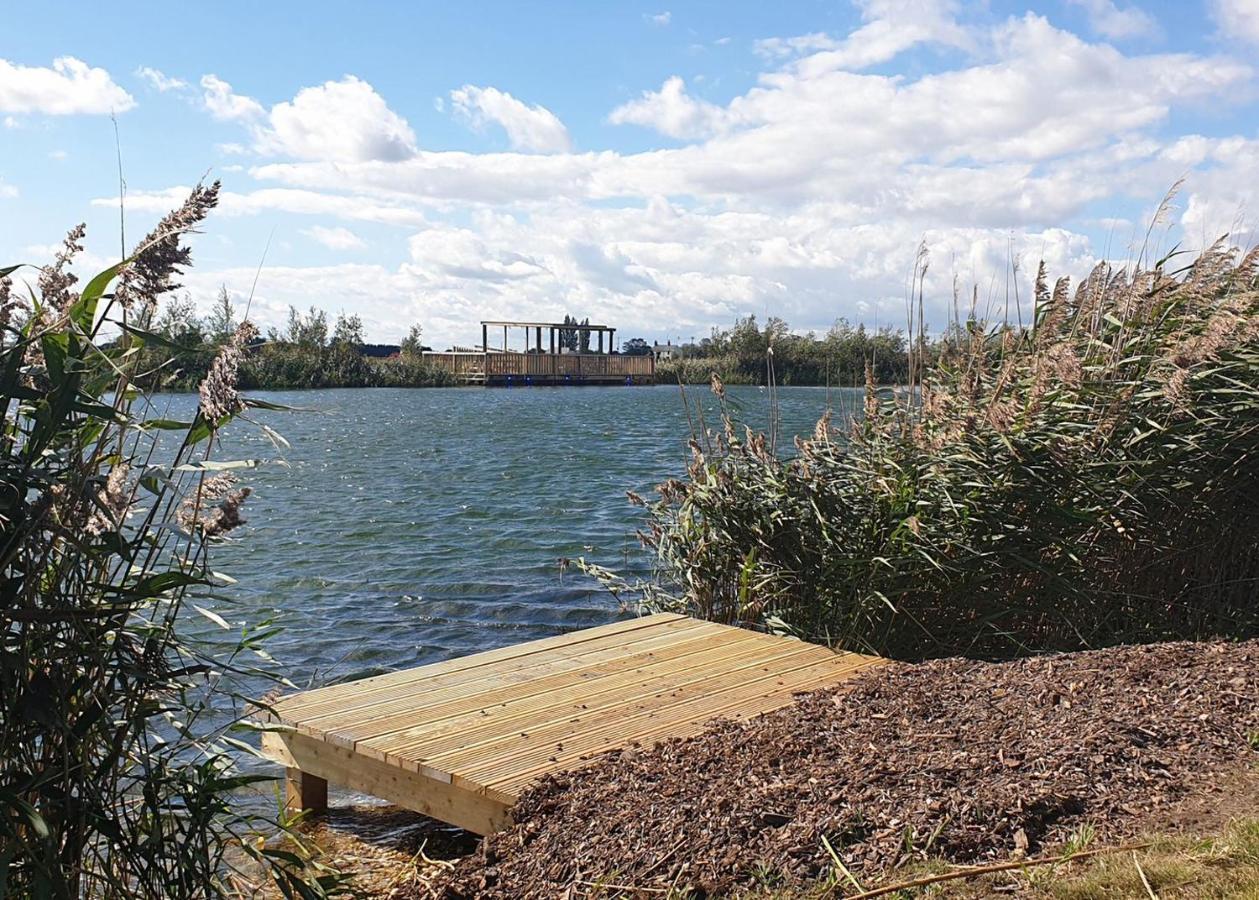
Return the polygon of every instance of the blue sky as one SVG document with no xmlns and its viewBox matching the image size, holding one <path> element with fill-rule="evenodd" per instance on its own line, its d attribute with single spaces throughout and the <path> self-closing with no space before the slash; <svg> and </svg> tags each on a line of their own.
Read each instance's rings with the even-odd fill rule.
<svg viewBox="0 0 1259 900">
<path fill-rule="evenodd" d="M 224 204 L 195 242 L 196 269 L 184 280 L 193 299 L 205 304 L 221 283 L 243 300 L 269 244 L 250 313 L 264 325 L 279 323 L 290 303 L 360 314 L 371 337 L 394 341 L 417 320 L 434 346 L 473 342 L 478 318 L 554 319 L 570 312 L 617 326 L 622 337 L 691 337 L 746 313 L 781 315 L 798 328 L 825 329 L 837 316 L 874 323 L 900 321 L 908 272 L 921 242 L 931 255 L 927 288 L 936 322 L 942 321 L 955 282 L 980 285 L 981 303 L 1002 307 L 1014 264 L 1025 281 L 1043 257 L 1053 271 L 1080 277 L 1102 256 L 1122 261 L 1137 256 L 1149 217 L 1170 185 L 1186 176 L 1156 243 L 1200 246 L 1227 231 L 1241 245 L 1251 244 L 1259 169 L 1259 0 L 1210 0 L 1160 4 L 1089 0 L 1036 4 L 934 0 L 751 3 L 217 4 L 213 10 L 168 4 L 8 4 L 0 53 L 0 260 L 42 262 L 67 228 L 81 220 L 90 226 L 83 268 L 109 263 L 119 252 L 114 112 L 126 176 L 127 237 L 133 242 L 203 174 L 224 181 Z"/>
</svg>

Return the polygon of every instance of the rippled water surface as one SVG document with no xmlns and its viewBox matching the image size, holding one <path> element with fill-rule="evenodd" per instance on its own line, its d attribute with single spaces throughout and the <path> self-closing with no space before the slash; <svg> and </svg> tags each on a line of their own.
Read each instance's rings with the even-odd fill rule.
<svg viewBox="0 0 1259 900">
<path fill-rule="evenodd" d="M 585 575 L 561 571 L 557 560 L 581 556 L 629 575 L 646 574 L 650 562 L 633 537 L 644 512 L 626 502 L 625 490 L 644 491 L 683 472 L 690 426 L 677 387 L 520 389 L 338 390 L 255 394 L 305 411 L 257 413 L 257 419 L 280 431 L 292 446 L 279 452 L 254 425 L 234 423 L 219 458 L 258 457 L 265 462 L 244 478 L 256 491 L 247 504 L 248 524 L 213 557 L 214 567 L 235 577 L 234 602 L 216 607 L 231 622 L 277 618 L 285 630 L 267 646 L 303 686 L 424 663 L 609 621 L 619 615 L 616 602 Z M 779 390 L 784 447 L 794 434 L 810 432 L 829 398 L 825 389 L 791 388 Z M 731 388 L 741 419 L 756 428 L 767 423 L 768 396 L 757 388 Z M 195 404 L 191 396 L 158 398 L 178 413 Z M 704 397 L 710 427 L 717 420 L 708 391 L 692 390 L 689 397 Z M 855 398 L 831 393 L 836 408 Z"/>
</svg>

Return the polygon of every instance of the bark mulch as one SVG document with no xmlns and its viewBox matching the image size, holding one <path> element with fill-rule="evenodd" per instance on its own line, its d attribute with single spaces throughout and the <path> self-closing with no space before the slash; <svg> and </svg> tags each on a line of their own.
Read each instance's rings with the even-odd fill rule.
<svg viewBox="0 0 1259 900">
<path fill-rule="evenodd" d="M 606 755 L 583 771 L 545 780 L 520 799 L 515 827 L 487 839 L 436 886 L 447 898 L 584 895 L 600 879 L 656 893 L 671 887 L 711 896 L 750 882 L 760 870 L 800 885 L 824 875 L 833 864 L 821 840 L 825 836 L 850 870 L 876 883 L 902 863 L 929 855 L 967 864 L 1039 852 L 1089 822 L 1104 840 L 1120 840 L 1188 795 L 1223 790 L 1230 777 L 1259 761 L 1259 640 L 1242 643 L 1176 643 L 1051 656 L 1000 664 L 947 660 L 875 670 L 836 691 L 803 695 L 794 706 L 746 723 L 720 722 L 700 737 Z"/>
</svg>

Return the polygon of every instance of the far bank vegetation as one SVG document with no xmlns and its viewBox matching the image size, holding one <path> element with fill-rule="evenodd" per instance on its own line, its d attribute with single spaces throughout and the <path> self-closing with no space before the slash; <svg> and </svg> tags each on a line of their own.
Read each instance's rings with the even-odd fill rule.
<svg viewBox="0 0 1259 900">
<path fill-rule="evenodd" d="M 366 343 L 359 316 L 340 314 L 330 324 L 327 312 L 312 306 L 306 314 L 291 306 L 285 328 L 272 328 L 253 342 L 240 363 L 240 386 L 251 389 L 284 389 L 362 387 L 423 387 L 449 384 L 449 375 L 423 361 L 422 327 L 415 323 L 399 346 Z M 203 379 L 218 350 L 234 331 L 240 315 L 227 290 L 222 288 L 209 314 L 200 318 L 190 297 L 170 299 L 149 323 L 144 384 L 153 389 L 169 391 L 192 390 Z"/>
</svg>

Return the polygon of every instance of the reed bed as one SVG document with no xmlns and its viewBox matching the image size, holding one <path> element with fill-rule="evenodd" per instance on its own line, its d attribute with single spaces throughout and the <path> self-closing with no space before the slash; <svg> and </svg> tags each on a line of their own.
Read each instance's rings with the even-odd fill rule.
<svg viewBox="0 0 1259 900">
<path fill-rule="evenodd" d="M 1161 639 L 1255 635 L 1259 626 L 1259 249 L 1243 254 L 1221 241 L 1184 266 L 1174 254 L 1149 267 L 1099 265 L 1074 290 L 1066 278 L 1050 283 L 1043 264 L 1036 279 L 1034 320 L 1028 327 L 990 326 L 973 318 L 952 324 L 932 364 L 911 365 L 911 384 L 897 391 L 878 390 L 868 378 L 864 410 L 842 431 L 827 413 L 789 459 L 774 451 L 772 436 L 737 429 L 727 409 L 721 429 L 695 434 L 687 478 L 662 484 L 643 541 L 656 552 L 657 580 L 647 588 L 647 603 L 726 622 L 763 624 L 852 649 L 911 659 L 961 654 L 993 658 Z M 713 391 L 724 400 L 724 387 L 714 377 Z"/>
<path fill-rule="evenodd" d="M 267 841 L 289 828 L 283 814 L 241 803 L 240 792 L 274 779 L 237 768 L 240 756 L 251 751 L 243 721 L 247 699 L 233 687 L 248 678 L 278 685 L 281 677 L 262 646 L 272 627 L 229 625 L 229 580 L 211 567 L 212 548 L 240 524 L 249 489 L 234 480 L 256 462 L 217 458 L 217 435 L 260 403 L 239 394 L 236 374 L 255 330 L 245 321 L 219 351 L 201 384 L 199 408 L 188 422 L 155 416 L 150 400 L 136 388 L 170 357 L 153 351 L 166 345 L 143 327 L 192 258 L 184 240 L 217 205 L 218 184 L 199 187 L 122 261 L 80 286 L 70 267 L 85 234 L 82 225 L 71 231 L 56 259 L 39 268 L 0 270 L 0 585 L 0 896 L 55 898 L 108 897 L 195 897 L 252 895 L 260 880 L 271 878 L 286 896 L 320 897 L 339 890 L 340 877 L 312 862 L 301 843 L 279 849 Z M 200 614 L 221 628 L 221 639 L 190 640 L 188 619 Z"/>
</svg>

